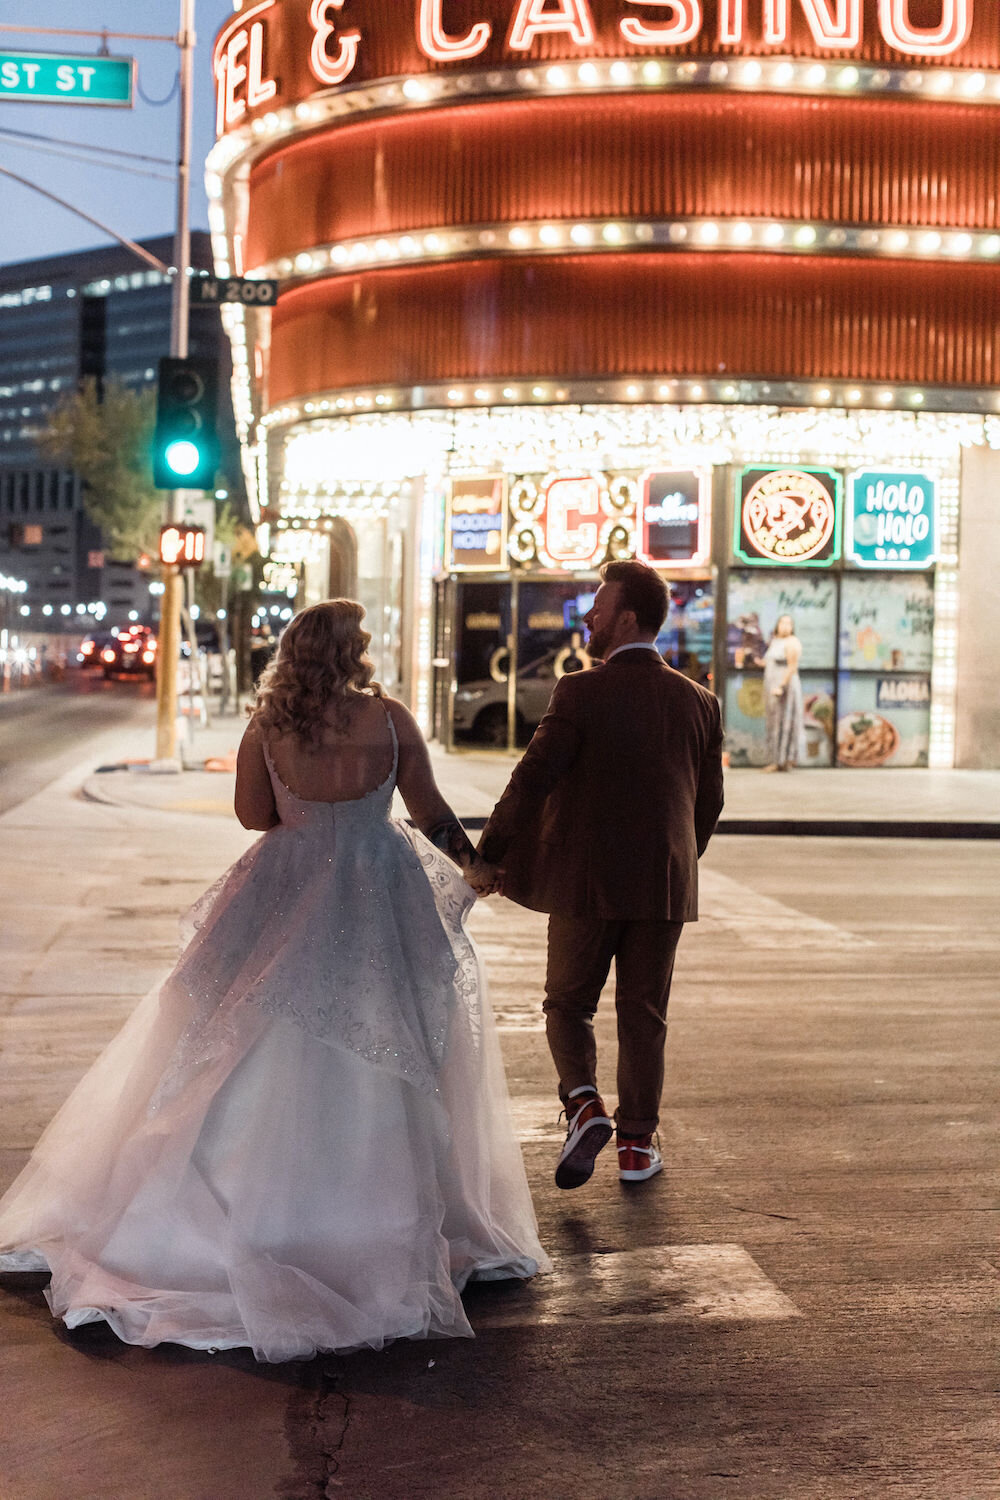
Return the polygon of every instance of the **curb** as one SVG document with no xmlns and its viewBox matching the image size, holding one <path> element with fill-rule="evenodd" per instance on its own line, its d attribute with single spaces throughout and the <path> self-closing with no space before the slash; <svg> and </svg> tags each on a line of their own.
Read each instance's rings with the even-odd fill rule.
<svg viewBox="0 0 1000 1500">
<path fill-rule="evenodd" d="M 716 836 L 755 836 L 903 840 L 975 841 L 1000 841 L 1000 822 L 941 820 L 722 818 L 716 830 Z M 158 806 L 156 801 L 112 795 L 107 779 L 108 771 L 121 771 L 124 767 L 115 766 L 93 772 L 81 784 L 80 793 L 86 800 L 104 805 L 170 814 L 179 810 L 173 806 Z M 459 820 L 469 832 L 480 832 L 488 819 L 482 815 L 463 816 L 459 813 Z M 188 771 L 181 771 L 173 784 L 177 788 Z M 131 786 L 140 784 L 133 778 Z"/>
</svg>

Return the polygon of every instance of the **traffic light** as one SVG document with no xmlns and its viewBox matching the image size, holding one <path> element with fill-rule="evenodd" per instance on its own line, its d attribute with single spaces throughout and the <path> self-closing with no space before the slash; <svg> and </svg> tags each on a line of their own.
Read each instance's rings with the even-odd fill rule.
<svg viewBox="0 0 1000 1500">
<path fill-rule="evenodd" d="M 156 423 L 153 456 L 153 478 L 155 487 L 170 490 L 181 488 L 201 489 L 214 488 L 219 456 L 217 429 L 217 366 L 215 360 L 198 357 L 165 357 L 159 361 Z"/>
<path fill-rule="evenodd" d="M 204 562 L 206 537 L 205 528 L 180 524 L 162 526 L 160 533 L 160 559 L 163 564 L 183 568 L 197 568 Z"/>
</svg>

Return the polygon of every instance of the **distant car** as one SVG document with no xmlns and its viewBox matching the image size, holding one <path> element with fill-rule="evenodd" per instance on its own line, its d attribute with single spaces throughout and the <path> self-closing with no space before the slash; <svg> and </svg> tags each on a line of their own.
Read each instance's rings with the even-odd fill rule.
<svg viewBox="0 0 1000 1500">
<path fill-rule="evenodd" d="M 507 743 L 507 681 L 498 682 L 490 678 L 461 683 L 455 694 L 453 708 L 453 727 L 456 732 L 495 747 L 505 747 Z M 557 678 L 557 663 L 561 672 L 579 670 L 584 664 L 583 658 L 571 650 L 564 655 L 565 648 L 549 652 L 518 670 L 515 723 L 517 740 L 521 740 L 529 730 L 533 731 L 546 712 Z"/>
<path fill-rule="evenodd" d="M 118 631 L 117 636 L 101 649 L 100 658 L 105 678 L 124 676 L 138 676 L 153 680 L 156 674 L 157 638 L 151 627 L 137 624 Z"/>
<path fill-rule="evenodd" d="M 107 647 L 115 645 L 117 637 L 112 631 L 105 632 L 93 632 L 86 636 L 81 643 L 76 660 L 81 667 L 100 667 L 102 663 L 102 651 Z"/>
</svg>

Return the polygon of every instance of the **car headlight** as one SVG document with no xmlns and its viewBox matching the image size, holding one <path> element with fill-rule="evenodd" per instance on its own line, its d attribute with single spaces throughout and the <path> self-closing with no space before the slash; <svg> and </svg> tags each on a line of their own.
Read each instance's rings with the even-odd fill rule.
<svg viewBox="0 0 1000 1500">
<path fill-rule="evenodd" d="M 457 702 L 469 703 L 477 701 L 485 696 L 487 690 L 483 689 L 460 689 L 455 693 L 455 698 Z"/>
</svg>

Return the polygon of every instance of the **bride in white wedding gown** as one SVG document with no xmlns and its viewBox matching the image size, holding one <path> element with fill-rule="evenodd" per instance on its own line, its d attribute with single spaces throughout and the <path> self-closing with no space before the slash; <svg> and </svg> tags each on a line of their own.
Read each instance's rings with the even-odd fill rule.
<svg viewBox="0 0 1000 1500">
<path fill-rule="evenodd" d="M 408 711 L 372 683 L 361 606 L 340 599 L 306 609 L 290 623 L 265 677 L 239 755 L 235 808 L 244 826 L 267 831 L 193 909 L 191 938 L 171 976 L 145 999 L 60 1110 L 0 1205 L 0 1271 L 50 1269 L 49 1306 L 71 1327 L 103 1318 L 123 1341 L 150 1347 L 165 1341 L 211 1350 L 249 1345 L 259 1360 L 278 1361 L 432 1335 L 473 1336 L 459 1296 L 469 1279 L 526 1278 L 549 1265 L 539 1243 L 481 966 L 463 923 L 474 896 L 452 859 L 476 882 L 477 856 L 435 785 L 424 740 Z M 396 785 L 419 832 L 389 817 Z"/>
</svg>

